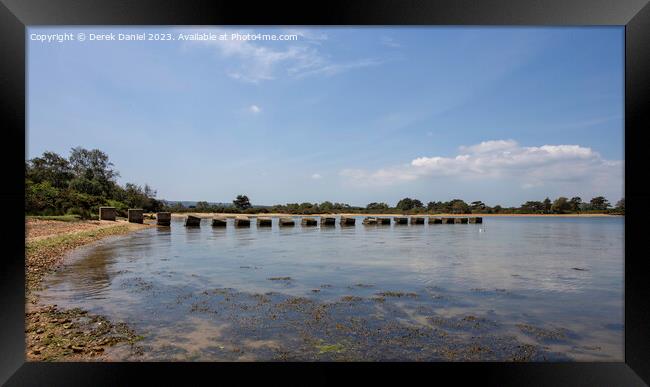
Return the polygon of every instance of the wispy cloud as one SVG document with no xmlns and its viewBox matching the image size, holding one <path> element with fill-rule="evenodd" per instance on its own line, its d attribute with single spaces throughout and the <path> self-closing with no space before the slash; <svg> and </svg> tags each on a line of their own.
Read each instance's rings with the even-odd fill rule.
<svg viewBox="0 0 650 387">
<path fill-rule="evenodd" d="M 322 52 L 321 43 L 329 39 L 326 34 L 308 30 L 294 29 L 284 29 L 277 32 L 279 34 L 295 34 L 302 38 L 298 41 L 264 42 L 245 40 L 227 40 L 197 41 L 189 43 L 216 48 L 217 55 L 229 61 L 226 71 L 227 75 L 242 82 L 257 83 L 273 80 L 283 76 L 298 78 L 320 75 L 329 76 L 360 68 L 381 65 L 384 61 L 377 58 L 361 58 L 345 60 L 336 59 Z M 238 33 L 243 34 L 255 32 L 250 30 L 221 30 L 210 29 L 214 33 Z"/>
<path fill-rule="evenodd" d="M 387 36 L 383 36 L 380 41 L 382 45 L 387 47 L 394 48 L 398 48 L 402 47 L 402 45 L 392 38 Z"/>
<path fill-rule="evenodd" d="M 259 106 L 255 105 L 251 105 L 248 109 L 249 112 L 255 114 L 259 114 L 261 112 L 261 108 Z"/>
<path fill-rule="evenodd" d="M 311 175 L 311 178 L 315 180 L 321 179 L 323 177 L 320 174 L 316 173 L 315 173 Z"/>
<path fill-rule="evenodd" d="M 361 169 L 344 169 L 339 174 L 360 185 L 389 185 L 427 178 L 444 177 L 453 177 L 472 180 L 491 178 L 515 180 L 522 188 L 532 188 L 552 182 L 571 182 L 582 181 L 586 183 L 611 184 L 622 184 L 623 162 L 618 160 L 606 160 L 590 148 L 577 145 L 545 145 L 537 147 L 525 147 L 512 140 L 484 141 L 477 145 L 459 147 L 459 154 L 453 157 L 430 156 L 417 157 L 406 164 L 388 167 L 372 171 Z"/>
<path fill-rule="evenodd" d="M 324 41 L 328 40 L 329 38 L 327 34 L 320 31 L 316 31 L 309 29 L 291 28 L 287 28 L 282 30 L 284 34 L 294 34 L 299 36 L 309 43 L 320 44 Z"/>
</svg>

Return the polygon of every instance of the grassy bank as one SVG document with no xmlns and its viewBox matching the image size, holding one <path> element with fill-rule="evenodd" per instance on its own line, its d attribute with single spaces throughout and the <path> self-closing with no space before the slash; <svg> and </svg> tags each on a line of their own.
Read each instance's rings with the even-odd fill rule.
<svg viewBox="0 0 650 387">
<path fill-rule="evenodd" d="M 73 222 L 80 221 L 82 218 L 78 215 L 66 215 L 44 216 L 40 216 L 36 215 L 34 216 L 26 216 L 27 221 L 28 220 L 52 220 L 56 221 Z"/>
</svg>

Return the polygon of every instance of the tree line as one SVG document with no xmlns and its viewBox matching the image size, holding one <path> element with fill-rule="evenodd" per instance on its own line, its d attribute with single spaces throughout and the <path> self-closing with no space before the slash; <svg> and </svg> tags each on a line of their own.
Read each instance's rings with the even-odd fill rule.
<svg viewBox="0 0 650 387">
<path fill-rule="evenodd" d="M 89 150 L 81 147 L 71 148 L 70 155 L 66 158 L 54 152 L 45 151 L 40 157 L 33 158 L 25 162 L 25 197 L 26 215 L 77 215 L 85 219 L 97 218 L 99 206 L 111 206 L 116 208 L 119 215 L 126 216 L 127 208 L 141 208 L 148 212 L 160 211 L 164 209 L 163 203 L 155 198 L 157 192 L 146 183 L 143 187 L 133 183 L 127 183 L 121 187 L 116 180 L 119 176 L 107 154 L 97 149 Z"/>
<path fill-rule="evenodd" d="M 505 207 L 498 205 L 491 207 L 480 201 L 468 203 L 460 199 L 455 199 L 448 201 L 430 201 L 426 205 L 418 199 L 404 198 L 392 206 L 384 202 L 377 202 L 369 203 L 364 207 L 354 206 L 344 203 L 335 203 L 328 201 L 316 203 L 311 202 L 279 204 L 271 206 L 253 206 L 247 195 L 238 195 L 231 206 L 217 205 L 211 205 L 206 201 L 199 202 L 194 206 L 184 206 L 178 203 L 169 208 L 175 212 L 206 212 L 229 213 L 282 213 L 299 214 L 340 213 L 392 213 L 415 214 L 571 214 L 590 213 L 625 214 L 625 202 L 624 198 L 618 201 L 614 207 L 604 196 L 597 196 L 585 202 L 579 197 L 559 197 L 553 201 L 549 198 L 539 201 L 528 201 L 517 207 Z"/>
</svg>

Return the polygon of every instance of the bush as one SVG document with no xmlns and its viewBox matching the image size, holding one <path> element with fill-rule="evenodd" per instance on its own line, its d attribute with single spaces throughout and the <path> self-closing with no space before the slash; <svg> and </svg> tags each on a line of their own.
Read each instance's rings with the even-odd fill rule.
<svg viewBox="0 0 650 387">
<path fill-rule="evenodd" d="M 66 215 L 69 215 L 78 216 L 82 219 L 90 219 L 91 215 L 90 210 L 78 207 L 72 207 L 67 210 Z"/>
<path fill-rule="evenodd" d="M 109 200 L 111 199 L 107 200 L 108 206 L 116 208 L 117 216 L 123 217 L 127 217 L 128 215 L 128 209 L 129 209 L 128 205 L 122 202 L 115 200 Z"/>
</svg>

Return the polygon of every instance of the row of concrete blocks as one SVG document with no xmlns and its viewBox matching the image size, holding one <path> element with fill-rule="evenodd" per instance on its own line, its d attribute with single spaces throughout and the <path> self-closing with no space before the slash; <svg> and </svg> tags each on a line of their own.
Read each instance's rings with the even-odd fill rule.
<svg viewBox="0 0 650 387">
<path fill-rule="evenodd" d="M 428 217 L 428 224 L 455 224 L 482 223 L 482 217 L 448 217 L 440 218 Z M 362 222 L 365 225 L 390 225 L 391 221 L 391 217 L 365 217 Z M 234 220 L 235 227 L 250 227 L 250 218 L 243 216 L 237 216 Z M 189 215 L 185 220 L 185 226 L 192 227 L 196 227 L 200 226 L 201 218 Z M 257 227 L 272 227 L 272 217 L 257 217 Z M 323 216 L 319 218 L 321 226 L 334 226 L 336 223 L 336 217 Z M 212 219 L 212 227 L 225 227 L 227 224 L 227 217 L 216 217 Z M 302 226 L 318 226 L 317 218 L 313 217 L 302 217 L 301 222 Z M 279 217 L 279 226 L 295 226 L 295 219 L 290 217 Z M 355 225 L 357 218 L 341 216 L 339 222 L 343 226 L 350 226 Z M 424 224 L 427 218 L 423 217 L 411 217 L 411 224 Z M 396 224 L 408 224 L 408 217 L 392 217 Z M 170 225 L 168 220 L 165 225 Z M 161 214 L 170 214 L 168 213 L 158 213 Z M 159 225 L 161 225 L 159 216 Z"/>
<path fill-rule="evenodd" d="M 99 219 L 103 220 L 116 221 L 117 211 L 115 207 L 99 207 Z M 142 224 L 144 219 L 144 213 L 143 209 L 128 209 L 128 221 L 132 223 L 138 223 Z"/>
<path fill-rule="evenodd" d="M 475 224 L 482 223 L 482 217 L 410 217 L 410 224 L 423 224 L 427 223 L 432 224 Z M 368 225 L 381 224 L 385 225 L 390 224 L 390 218 L 384 217 L 367 217 L 363 219 L 362 223 Z M 409 217 L 393 217 L 394 223 L 404 225 L 409 223 Z"/>
</svg>

